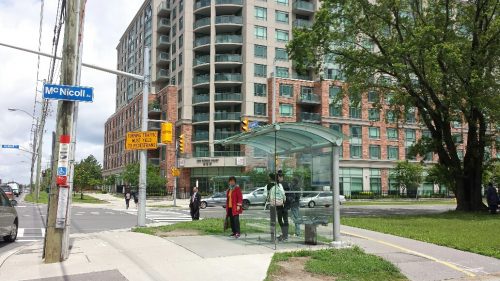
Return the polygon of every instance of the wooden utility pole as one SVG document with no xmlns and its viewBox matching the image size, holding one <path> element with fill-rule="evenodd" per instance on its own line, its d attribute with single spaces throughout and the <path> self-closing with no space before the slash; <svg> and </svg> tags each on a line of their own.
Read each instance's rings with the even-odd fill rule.
<svg viewBox="0 0 500 281">
<path fill-rule="evenodd" d="M 62 261 L 64 249 L 62 245 L 65 228 L 57 224 L 58 211 L 61 212 L 59 201 L 60 188 L 72 189 L 65 184 L 61 184 L 58 174 L 59 161 L 63 158 L 60 154 L 61 143 L 74 142 L 73 125 L 73 118 L 75 107 L 75 102 L 69 101 L 59 101 L 58 106 L 56 124 L 56 143 L 53 155 L 52 170 L 52 180 L 48 210 L 48 221 L 44 251 L 45 253 L 45 263 L 53 263 Z M 80 0 L 66 0 L 66 7 L 64 39 L 63 48 L 60 83 L 63 85 L 75 85 L 77 72 L 77 67 L 79 23 Z M 70 153 L 67 160 L 72 166 L 74 160 L 74 156 Z M 70 196 L 69 192 L 65 192 L 66 196 Z M 66 212 L 70 211 L 67 207 Z M 70 186 L 73 183 L 69 182 Z"/>
</svg>

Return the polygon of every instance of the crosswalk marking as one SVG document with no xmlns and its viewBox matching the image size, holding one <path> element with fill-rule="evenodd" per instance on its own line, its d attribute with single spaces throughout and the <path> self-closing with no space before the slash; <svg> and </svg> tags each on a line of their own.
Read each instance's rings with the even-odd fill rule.
<svg viewBox="0 0 500 281">
<path fill-rule="evenodd" d="M 166 211 L 150 211 L 146 212 L 146 218 L 155 222 L 167 222 L 174 223 L 188 221 L 192 221 L 191 216 L 187 214 L 182 212 Z M 126 210 L 125 212 L 129 214 L 136 215 L 138 211 L 134 210 Z"/>
<path fill-rule="evenodd" d="M 18 242 L 29 242 L 38 241 L 42 240 L 45 236 L 45 229 L 43 228 L 18 228 L 17 241 Z"/>
</svg>

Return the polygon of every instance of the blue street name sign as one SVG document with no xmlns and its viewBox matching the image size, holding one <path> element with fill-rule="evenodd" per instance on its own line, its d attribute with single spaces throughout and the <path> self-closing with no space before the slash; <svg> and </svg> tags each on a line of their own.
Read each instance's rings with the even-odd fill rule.
<svg viewBox="0 0 500 281">
<path fill-rule="evenodd" d="M 44 84 L 43 91 L 43 97 L 46 99 L 65 100 L 70 101 L 93 102 L 93 88 L 89 87 L 72 86 L 49 84 Z"/>
<path fill-rule="evenodd" d="M 8 148 L 19 149 L 19 145 L 12 145 L 8 144 L 6 145 L 2 145 L 2 148 Z"/>
<path fill-rule="evenodd" d="M 259 127 L 259 125 L 258 121 L 254 121 L 249 124 L 249 128 L 254 128 Z"/>
</svg>

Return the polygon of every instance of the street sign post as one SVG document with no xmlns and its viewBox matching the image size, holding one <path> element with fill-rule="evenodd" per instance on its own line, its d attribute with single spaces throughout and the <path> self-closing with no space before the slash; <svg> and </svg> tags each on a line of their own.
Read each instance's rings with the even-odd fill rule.
<svg viewBox="0 0 500 281">
<path fill-rule="evenodd" d="M 126 141 L 126 145 L 125 150 L 146 150 L 157 149 L 157 145 L 158 133 L 157 131 L 146 131 L 142 132 L 127 132 Z"/>
<path fill-rule="evenodd" d="M 43 91 L 43 97 L 46 99 L 63 100 L 81 102 L 93 102 L 93 88 L 89 87 L 73 86 L 62 85 L 48 84 L 44 84 Z"/>
<path fill-rule="evenodd" d="M 15 145 L 5 144 L 7 145 L 2 145 L 2 148 L 6 148 L 19 149 L 19 145 Z"/>
</svg>

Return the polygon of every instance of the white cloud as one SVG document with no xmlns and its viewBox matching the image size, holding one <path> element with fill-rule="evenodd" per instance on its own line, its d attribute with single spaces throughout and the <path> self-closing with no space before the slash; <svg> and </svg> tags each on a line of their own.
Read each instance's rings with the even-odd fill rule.
<svg viewBox="0 0 500 281">
<path fill-rule="evenodd" d="M 0 144 L 18 144 L 29 150 L 30 142 L 31 118 L 22 112 L 9 112 L 7 108 L 19 108 L 33 113 L 36 82 L 37 56 L 0 46 Z M 122 34 L 143 2 L 142 0 L 109 0 L 105 1 L 87 0 L 84 34 L 83 62 L 116 69 L 116 46 Z M 81 103 L 78 117 L 76 159 L 81 160 L 92 153 L 102 164 L 104 129 L 105 120 L 114 112 L 115 107 L 116 77 L 111 74 L 83 68 L 80 85 L 94 87 L 94 103 Z M 34 50 L 38 49 L 40 1 L 30 0 L 0 0 L 0 42 L 15 45 Z M 12 180 L 28 184 L 30 171 L 30 154 L 14 150 L 0 149 L 0 179 L 5 181 Z M 51 53 L 52 43 L 57 4 L 57 0 L 46 0 L 44 10 L 43 34 L 41 51 Z M 45 128 L 43 152 L 43 168 L 47 165 L 51 150 L 51 132 L 55 130 L 56 102 L 52 102 L 52 112 Z M 49 59 L 41 56 L 39 80 L 46 79 L 48 75 Z M 62 32 L 58 50 L 62 50 Z M 55 78 L 59 76 L 59 67 L 56 68 Z M 38 82 L 38 91 L 42 85 Z M 40 102 L 40 93 L 37 98 Z"/>
</svg>

